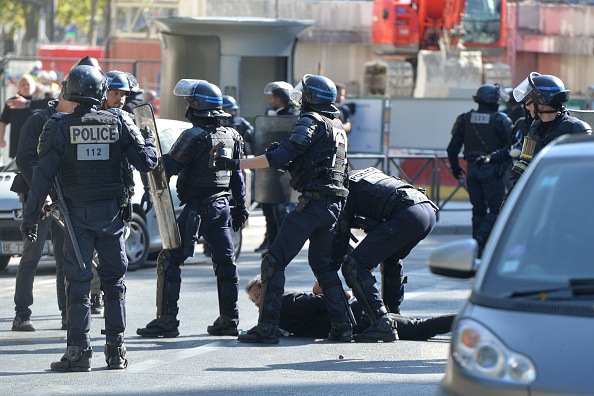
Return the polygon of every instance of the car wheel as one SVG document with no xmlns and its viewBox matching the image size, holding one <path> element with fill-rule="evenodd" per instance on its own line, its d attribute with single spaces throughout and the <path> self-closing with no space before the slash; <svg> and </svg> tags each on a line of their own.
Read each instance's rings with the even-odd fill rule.
<svg viewBox="0 0 594 396">
<path fill-rule="evenodd" d="M 10 262 L 11 256 L 5 255 L 1 256 L 0 257 L 0 272 L 5 270 Z"/>
<path fill-rule="evenodd" d="M 242 242 L 242 230 L 240 229 L 239 231 L 235 231 L 231 230 L 234 250 L 235 259 L 237 260 L 240 254 Z"/>
<path fill-rule="evenodd" d="M 128 271 L 134 271 L 142 268 L 149 254 L 149 245 L 150 241 L 148 229 L 145 221 L 138 213 L 133 213 L 131 220 L 128 224 L 129 230 L 129 234 L 125 241 L 125 248 L 128 259 Z"/>
</svg>

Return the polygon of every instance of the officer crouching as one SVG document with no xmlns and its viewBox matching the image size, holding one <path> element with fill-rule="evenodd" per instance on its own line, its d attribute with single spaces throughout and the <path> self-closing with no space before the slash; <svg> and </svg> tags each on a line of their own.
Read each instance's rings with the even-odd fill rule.
<svg viewBox="0 0 594 396">
<path fill-rule="evenodd" d="M 39 140 L 39 162 L 33 173 L 31 193 L 26 205 L 21 229 L 24 237 L 32 241 L 37 239 L 37 225 L 45 199 L 53 186 L 64 194 L 61 203 L 65 222 L 70 223 L 70 238 L 66 239 L 64 246 L 68 322 L 67 331 L 67 351 L 59 361 L 50 364 L 53 371 L 91 371 L 92 352 L 89 335 L 91 324 L 90 300 L 91 264 L 94 250 L 98 251 L 99 261 L 97 268 L 105 300 L 105 329 L 106 341 L 104 353 L 108 369 L 124 369 L 127 365 L 124 331 L 126 327 L 125 286 L 124 278 L 128 263 L 124 246 L 124 222 L 122 215 L 121 199 L 126 190 L 122 169 L 127 160 L 141 172 L 149 172 L 157 166 L 157 152 L 151 140 L 152 131 L 148 130 L 141 132 L 126 114 L 99 110 L 107 92 L 107 80 L 105 74 L 95 67 L 85 65 L 73 67 L 63 85 L 63 98 L 77 104 L 72 114 L 58 113 L 53 115 L 45 125 Z"/>
</svg>

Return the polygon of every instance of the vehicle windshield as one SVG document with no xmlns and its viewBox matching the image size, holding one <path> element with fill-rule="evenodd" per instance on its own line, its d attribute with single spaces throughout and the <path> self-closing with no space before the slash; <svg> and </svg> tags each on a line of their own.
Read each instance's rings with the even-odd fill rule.
<svg viewBox="0 0 594 396">
<path fill-rule="evenodd" d="M 499 297 L 535 296 L 541 292 L 569 289 L 568 298 L 578 297 L 592 299 L 594 293 L 584 292 L 584 284 L 590 285 L 594 276 L 594 211 L 592 207 L 594 196 L 594 163 L 589 159 L 552 159 L 540 162 L 524 187 L 520 199 L 516 204 L 498 241 L 491 261 L 479 288 L 482 293 Z"/>
<path fill-rule="evenodd" d="M 487 44 L 499 42 L 501 29 L 501 0 L 468 0 L 466 6 L 464 16 L 461 24 L 466 33 L 464 36 L 464 42 L 478 44 Z"/>
</svg>

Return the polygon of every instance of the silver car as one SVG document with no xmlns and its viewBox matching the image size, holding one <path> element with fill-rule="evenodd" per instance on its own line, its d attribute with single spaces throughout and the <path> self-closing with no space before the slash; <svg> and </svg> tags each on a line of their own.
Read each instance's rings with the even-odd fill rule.
<svg viewBox="0 0 594 396">
<path fill-rule="evenodd" d="M 451 345 L 445 376 L 440 384 L 439 395 L 504 395 L 543 396 L 594 395 L 594 377 L 591 372 L 594 353 L 594 212 L 592 205 L 594 194 L 594 138 L 589 136 L 564 136 L 544 148 L 523 175 L 505 204 L 490 237 L 481 260 L 476 259 L 476 243 L 472 240 L 460 241 L 435 250 L 429 258 L 429 268 L 436 274 L 459 277 L 472 277 L 477 269 L 475 283 L 453 326 Z"/>
</svg>

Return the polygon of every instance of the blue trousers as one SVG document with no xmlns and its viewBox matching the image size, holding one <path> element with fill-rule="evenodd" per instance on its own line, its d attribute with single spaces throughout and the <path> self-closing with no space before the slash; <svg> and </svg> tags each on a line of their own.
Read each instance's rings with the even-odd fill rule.
<svg viewBox="0 0 594 396">
<path fill-rule="evenodd" d="M 262 279 L 266 279 L 265 292 L 262 296 L 263 301 L 261 306 L 260 321 L 274 326 L 278 326 L 280 315 L 280 308 L 285 282 L 285 268 L 304 246 L 305 242 L 309 240 L 308 262 L 311 268 L 324 291 L 324 298 L 331 322 L 343 322 L 348 320 L 342 284 L 338 276 L 336 267 L 331 265 L 332 242 L 334 234 L 334 227 L 339 215 L 342 205 L 341 198 L 332 196 L 326 196 L 321 199 L 310 201 L 301 211 L 293 210 L 288 214 L 282 223 L 278 234 L 270 248 L 269 253 L 273 258 L 272 268 L 267 268 L 265 262 L 268 258 L 264 258 L 262 266 L 263 270 Z"/>
</svg>

